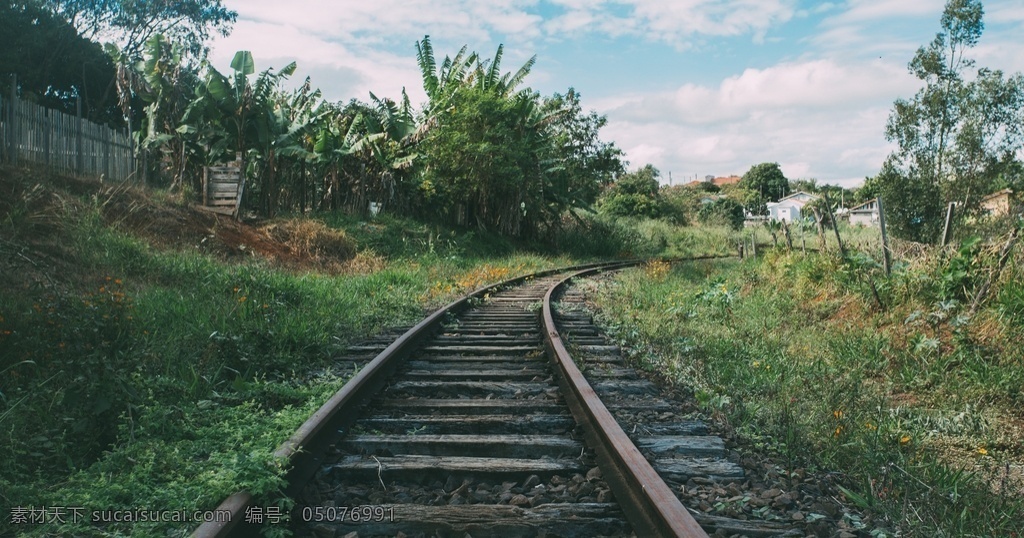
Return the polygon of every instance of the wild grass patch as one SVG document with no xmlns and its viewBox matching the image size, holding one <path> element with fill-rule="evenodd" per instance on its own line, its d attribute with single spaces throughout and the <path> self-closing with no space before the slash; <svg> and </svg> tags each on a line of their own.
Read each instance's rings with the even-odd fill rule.
<svg viewBox="0 0 1024 538">
<path fill-rule="evenodd" d="M 975 317 L 965 317 L 967 300 L 978 287 L 932 285 L 935 274 L 951 271 L 949 261 L 899 265 L 891 278 L 864 260 L 842 262 L 831 256 L 771 250 L 762 259 L 675 265 L 663 278 L 653 278 L 649 268 L 628 271 L 600 292 L 601 315 L 621 340 L 637 352 L 639 361 L 676 383 L 688 385 L 708 411 L 727 418 L 751 446 L 773 452 L 793 466 L 817 469 L 840 477 L 849 501 L 871 511 L 877 532 L 922 536 L 1010 536 L 1024 516 L 1019 479 L 1001 478 L 998 469 L 1020 465 L 1021 441 L 1006 442 L 1008 428 L 993 417 L 1010 415 L 1019 404 L 1022 369 L 1009 344 L 1018 332 L 1008 324 L 1002 299 L 993 300 Z M 966 269 L 970 275 L 985 275 L 984 264 L 973 260 Z M 870 284 L 874 283 L 884 306 L 878 305 Z M 958 250 L 951 256 L 974 256 L 973 251 Z"/>
</svg>

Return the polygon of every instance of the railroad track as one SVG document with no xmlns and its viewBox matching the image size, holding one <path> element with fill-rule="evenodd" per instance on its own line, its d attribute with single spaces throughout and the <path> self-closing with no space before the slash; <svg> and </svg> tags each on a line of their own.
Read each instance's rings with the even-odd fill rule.
<svg viewBox="0 0 1024 538">
<path fill-rule="evenodd" d="M 288 523 L 295 535 L 321 538 L 351 536 L 705 536 L 709 535 L 774 536 L 804 533 L 777 523 L 717 518 L 686 509 L 680 500 L 688 480 L 740 481 L 744 470 L 728 459 L 722 439 L 708 434 L 705 424 L 676 416 L 676 404 L 624 363 L 618 348 L 606 340 L 587 313 L 574 307 L 583 297 L 568 286 L 570 276 L 632 265 L 617 263 L 540 274 L 478 291 L 434 314 L 392 342 L 385 340 L 351 348 L 353 359 L 374 357 L 277 452 L 293 461 L 288 494 L 297 501 Z M 196 537 L 245 536 L 256 532 L 250 525 L 207 524 L 196 531 Z M 233 511 L 232 524 L 242 521 L 251 500 L 243 491 L 226 500 L 219 508 Z"/>
</svg>

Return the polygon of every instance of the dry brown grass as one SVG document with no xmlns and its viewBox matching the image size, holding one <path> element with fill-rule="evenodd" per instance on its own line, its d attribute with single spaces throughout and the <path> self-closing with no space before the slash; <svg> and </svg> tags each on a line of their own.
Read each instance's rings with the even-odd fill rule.
<svg viewBox="0 0 1024 538">
<path fill-rule="evenodd" d="M 387 259 L 372 251 L 363 251 L 358 253 L 346 263 L 341 271 L 346 274 L 360 275 L 371 274 L 383 270 L 387 264 Z"/>
<path fill-rule="evenodd" d="M 330 262 L 345 262 L 356 256 L 356 246 L 355 241 L 348 237 L 343 230 L 333 229 L 316 220 L 300 219 L 290 219 L 264 225 L 260 228 L 272 238 L 290 247 L 295 253 Z"/>
</svg>

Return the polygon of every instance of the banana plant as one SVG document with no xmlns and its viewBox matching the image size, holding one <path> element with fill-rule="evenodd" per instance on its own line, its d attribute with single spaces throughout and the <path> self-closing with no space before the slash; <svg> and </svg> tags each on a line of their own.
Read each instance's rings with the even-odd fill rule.
<svg viewBox="0 0 1024 538">
<path fill-rule="evenodd" d="M 310 153 L 306 146 L 306 139 L 326 112 L 319 104 L 321 94 L 319 90 L 312 91 L 308 77 L 304 84 L 290 94 L 275 91 L 268 110 L 253 119 L 255 130 L 255 138 L 252 144 L 252 166 L 262 200 L 263 214 L 272 217 L 277 209 L 280 192 L 278 182 L 282 160 L 289 160 L 293 165 L 298 161 L 308 160 Z"/>
<path fill-rule="evenodd" d="M 230 65 L 233 71 L 230 78 L 221 73 L 211 65 L 205 64 L 207 76 L 197 89 L 196 98 L 189 106 L 185 114 L 184 123 L 178 128 L 179 132 L 191 136 L 207 148 L 207 164 L 222 160 L 233 152 L 240 163 L 244 178 L 250 177 L 248 164 L 251 158 L 261 158 L 258 144 L 262 132 L 271 121 L 267 118 L 274 113 L 279 82 L 294 73 L 297 65 L 293 62 L 276 72 L 272 69 L 266 69 L 250 81 L 255 72 L 254 62 L 250 51 L 239 51 L 234 56 Z M 264 139 L 270 135 L 264 132 Z"/>
<path fill-rule="evenodd" d="M 123 80 L 125 93 L 135 91 L 145 104 L 144 131 L 139 133 L 140 147 L 145 150 L 161 152 L 166 167 L 171 176 L 171 189 L 181 186 L 186 175 L 186 171 L 197 150 L 179 128 L 180 122 L 189 104 L 194 99 L 195 75 L 190 71 L 182 68 L 182 48 L 168 41 L 159 33 L 146 40 L 143 59 L 137 63 L 131 75 L 119 69 L 119 80 Z"/>
<path fill-rule="evenodd" d="M 324 180 L 320 204 L 322 209 L 339 209 L 342 204 L 342 168 L 347 161 L 353 158 L 354 153 L 352 149 L 366 133 L 362 113 L 354 111 L 351 107 L 344 109 L 326 103 L 322 105 L 325 111 L 321 119 L 313 128 L 311 159 Z"/>
</svg>

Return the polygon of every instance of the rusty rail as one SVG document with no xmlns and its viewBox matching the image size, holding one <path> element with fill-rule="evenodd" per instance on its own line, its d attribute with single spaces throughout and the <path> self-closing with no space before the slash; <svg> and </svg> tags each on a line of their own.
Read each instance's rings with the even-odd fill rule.
<svg viewBox="0 0 1024 538">
<path fill-rule="evenodd" d="M 638 536 L 650 536 L 704 538 L 708 536 L 636 447 L 619 425 L 574 362 L 564 345 L 555 325 L 551 305 L 551 296 L 572 278 L 600 272 L 603 268 L 590 268 L 575 273 L 551 288 L 544 297 L 543 310 L 545 341 L 551 360 L 562 374 L 559 378 L 559 384 L 576 421 L 582 425 L 587 442 L 597 452 L 597 460 L 605 479 L 614 487 L 615 495 Z"/>
</svg>

